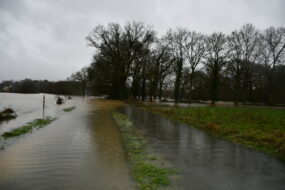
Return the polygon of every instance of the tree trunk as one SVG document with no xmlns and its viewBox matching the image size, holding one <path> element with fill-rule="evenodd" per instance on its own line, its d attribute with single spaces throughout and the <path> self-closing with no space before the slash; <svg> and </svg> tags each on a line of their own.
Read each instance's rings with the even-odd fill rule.
<svg viewBox="0 0 285 190">
<path fill-rule="evenodd" d="M 159 85 L 159 100 L 161 100 L 162 96 L 162 90 L 163 84 L 162 80 L 160 80 Z"/>
<path fill-rule="evenodd" d="M 125 85 L 126 81 L 126 77 L 124 76 L 120 77 L 119 77 L 114 80 L 112 86 L 111 95 L 110 93 L 110 98 L 119 99 L 125 99 L 127 96 L 126 83 Z"/>
<path fill-rule="evenodd" d="M 180 59 L 177 64 L 176 78 L 175 80 L 174 95 L 174 99 L 176 103 L 179 101 L 180 91 L 180 86 L 182 74 L 182 69 L 183 63 L 181 59 Z"/>
<path fill-rule="evenodd" d="M 218 87 L 219 77 L 219 73 L 217 69 L 214 69 L 213 73 L 212 74 L 212 78 L 211 93 L 211 103 L 214 104 L 215 104 L 215 103 L 217 100 Z"/>
<path fill-rule="evenodd" d="M 157 94 L 156 96 L 157 92 L 156 94 L 157 90 L 157 83 L 159 82 L 155 81 L 153 92 L 153 96 L 154 100 L 157 98 Z"/>
<path fill-rule="evenodd" d="M 240 100 L 239 96 L 240 97 L 239 93 L 240 94 L 241 93 L 240 90 L 240 75 L 238 74 L 237 73 L 234 79 L 234 90 L 233 88 L 234 92 L 234 104 L 237 105 L 238 105 L 238 104 Z"/>
<path fill-rule="evenodd" d="M 138 83 L 137 79 L 134 79 L 133 83 L 132 84 L 132 92 L 133 98 L 136 98 L 138 95 L 139 81 Z"/>
<path fill-rule="evenodd" d="M 150 102 L 154 101 L 153 100 L 153 90 L 154 86 L 153 88 L 153 83 L 151 80 L 149 88 L 149 92 Z"/>
<path fill-rule="evenodd" d="M 194 71 L 192 70 L 190 74 L 189 83 L 190 83 L 189 86 L 189 91 L 188 100 L 190 104 L 192 101 L 192 93 L 193 83 L 194 75 Z"/>
<path fill-rule="evenodd" d="M 273 104 L 272 91 L 272 77 L 268 77 L 268 81 L 267 94 L 267 101 L 269 105 L 272 105 Z"/>
<path fill-rule="evenodd" d="M 145 91 L 146 81 L 145 76 L 142 81 L 141 91 L 141 95 L 142 101 L 145 101 L 145 93 L 146 95 Z"/>
</svg>

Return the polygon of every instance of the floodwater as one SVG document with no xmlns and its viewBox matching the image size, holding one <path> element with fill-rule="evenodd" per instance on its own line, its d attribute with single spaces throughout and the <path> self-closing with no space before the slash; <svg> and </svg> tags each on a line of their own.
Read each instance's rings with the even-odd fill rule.
<svg viewBox="0 0 285 190">
<path fill-rule="evenodd" d="M 146 131 L 152 151 L 165 158 L 169 164 L 180 169 L 181 178 L 175 179 L 172 189 L 187 190 L 242 190 L 246 189 L 255 190 L 283 190 L 285 186 L 285 164 L 271 157 L 232 143 L 217 139 L 191 127 L 169 120 L 151 112 L 124 105 L 117 101 L 112 101 L 74 97 L 61 106 L 56 105 L 54 95 L 46 95 L 46 107 L 44 115 L 58 118 L 52 124 L 17 138 L 0 151 L 0 190 L 39 190 L 52 189 L 87 190 L 91 189 L 100 190 L 124 190 L 135 189 L 135 185 L 129 174 L 129 168 L 121 141 L 120 133 L 111 116 L 112 111 L 117 108 L 129 116 L 136 126 Z M 26 95 L 22 94 L 10 94 L 0 93 L 0 110 L 6 107 L 11 107 L 19 114 L 16 119 L 0 123 L 0 133 L 7 131 L 43 116 L 42 103 L 43 94 Z M 76 106 L 75 110 L 65 113 L 62 108 Z"/>
<path fill-rule="evenodd" d="M 56 189 L 87 190 L 91 189 L 106 190 L 124 190 L 135 189 L 135 186 L 129 175 L 129 170 L 124 151 L 121 142 L 119 130 L 112 119 L 111 112 L 121 103 L 114 101 L 106 101 L 87 98 L 85 99 L 77 98 L 76 106 L 75 110 L 66 113 L 61 111 L 64 106 L 57 108 L 53 105 L 49 106 L 51 110 L 58 110 L 53 112 L 51 111 L 47 114 L 52 114 L 58 118 L 56 121 L 42 128 L 17 139 L 17 141 L 11 144 L 0 152 L 0 190 L 20 190 L 25 189 L 34 190 Z M 4 125 L 11 125 L 10 122 L 1 125 L 0 127 L 8 128 Z M 27 114 L 22 114 L 25 120 Z M 37 111 L 30 111 L 37 115 Z M 22 116 L 14 120 L 21 120 Z M 74 104 L 71 99 L 70 104 Z"/>
<path fill-rule="evenodd" d="M 57 117 L 61 116 L 64 112 L 63 113 L 63 108 L 74 106 L 82 99 L 74 97 L 70 100 L 65 100 L 65 104 L 59 105 L 56 104 L 56 95 L 46 94 L 28 94 L 6 93 L 0 93 L 0 112 L 6 108 L 12 108 L 16 113 L 18 118 L 7 121 L 0 122 L 0 134 L 23 125 L 35 119 L 40 118 L 44 116 Z M 43 96 L 45 96 L 45 109 L 43 109 Z"/>
<path fill-rule="evenodd" d="M 174 182 L 175 189 L 184 190 L 243 190 L 247 189 L 252 190 L 285 190 L 285 163 L 279 161 L 262 153 L 248 149 L 242 146 L 221 140 L 208 135 L 196 129 L 180 123 L 164 118 L 157 114 L 151 112 L 128 106 L 123 106 L 119 110 L 129 116 L 136 126 L 146 131 L 149 141 L 149 146 L 155 151 L 163 156 L 169 162 L 181 170 L 181 179 Z"/>
</svg>

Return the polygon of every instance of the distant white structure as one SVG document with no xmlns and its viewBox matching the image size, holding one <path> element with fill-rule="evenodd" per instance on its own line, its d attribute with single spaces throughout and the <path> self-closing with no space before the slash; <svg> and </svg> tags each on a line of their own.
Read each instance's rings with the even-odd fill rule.
<svg viewBox="0 0 285 190">
<path fill-rule="evenodd" d="M 3 91 L 6 92 L 11 92 L 12 90 L 12 86 L 10 85 L 11 86 L 7 86 L 3 88 Z"/>
</svg>

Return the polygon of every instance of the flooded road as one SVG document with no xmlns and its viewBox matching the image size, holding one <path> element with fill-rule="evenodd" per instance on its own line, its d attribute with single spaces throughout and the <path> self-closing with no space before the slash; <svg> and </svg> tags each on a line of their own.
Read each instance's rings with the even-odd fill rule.
<svg viewBox="0 0 285 190">
<path fill-rule="evenodd" d="M 134 189 L 134 184 L 129 175 L 128 165 L 126 160 L 121 142 L 119 130 L 112 120 L 111 113 L 120 102 L 110 101 L 106 102 L 101 100 L 87 99 L 76 104 L 76 109 L 70 112 L 59 115 L 57 120 L 41 129 L 18 139 L 16 143 L 11 144 L 8 148 L 0 152 L 0 189 L 10 190 L 33 189 L 37 190 L 52 189 L 73 189 L 87 190 L 91 189 L 106 190 L 125 190 Z"/>
<path fill-rule="evenodd" d="M 175 166 L 180 169 L 182 175 L 181 179 L 176 181 L 174 185 L 176 189 L 183 190 L 243 190 L 247 189 L 254 190 L 284 190 L 285 184 L 285 164 L 271 157 L 253 150 L 248 149 L 239 145 L 217 139 L 193 128 L 183 124 L 169 120 L 151 112 L 139 109 L 134 107 L 125 106 L 118 109 L 123 113 L 129 116 L 136 126 L 146 131 L 149 139 L 149 144 L 153 150 L 165 157 L 171 163 Z"/>
</svg>

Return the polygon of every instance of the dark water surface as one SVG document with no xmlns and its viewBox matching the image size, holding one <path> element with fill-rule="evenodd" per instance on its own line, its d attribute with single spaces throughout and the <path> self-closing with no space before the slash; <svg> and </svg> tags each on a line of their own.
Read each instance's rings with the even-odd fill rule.
<svg viewBox="0 0 285 190">
<path fill-rule="evenodd" d="M 133 107 L 126 106 L 120 108 L 120 111 L 128 115 L 136 126 L 146 131 L 149 138 L 149 143 L 153 150 L 162 155 L 171 163 L 181 170 L 182 178 L 174 183 L 175 189 L 184 190 L 285 190 L 285 164 L 271 157 L 253 150 L 248 149 L 242 146 L 221 140 L 215 138 L 184 124 L 172 121 L 150 112 Z"/>
<path fill-rule="evenodd" d="M 4 150 L 0 152 L 0 190 L 43 190 L 47 189 L 52 190 L 62 190 L 66 189 L 77 190 L 125 190 L 134 189 L 134 185 L 130 177 L 127 163 L 121 142 L 119 130 L 112 120 L 111 113 L 113 109 L 117 106 L 118 102 L 94 100 L 86 100 L 76 104 L 76 109 L 71 112 L 63 113 L 53 123 L 20 138 Z"/>
</svg>

